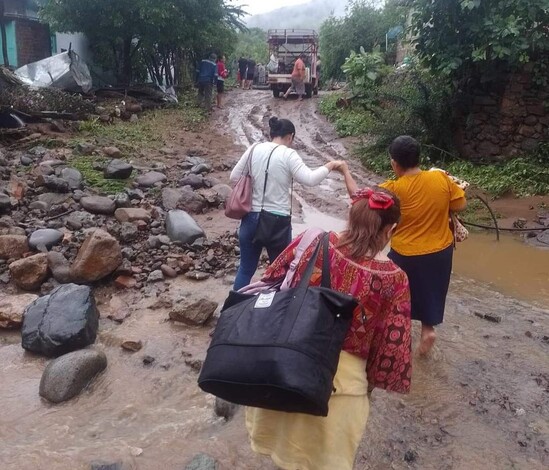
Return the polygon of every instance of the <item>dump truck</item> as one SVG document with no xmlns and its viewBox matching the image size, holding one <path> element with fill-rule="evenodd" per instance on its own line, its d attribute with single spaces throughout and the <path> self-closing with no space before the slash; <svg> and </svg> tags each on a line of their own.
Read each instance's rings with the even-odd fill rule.
<svg viewBox="0 0 549 470">
<path fill-rule="evenodd" d="M 291 74 L 296 60 L 301 56 L 305 62 L 306 70 L 305 87 L 306 95 L 309 99 L 313 94 L 318 94 L 318 82 L 317 69 L 319 37 L 315 30 L 299 29 L 270 29 L 268 33 L 269 54 L 271 59 L 269 63 L 268 82 L 275 98 L 279 97 L 281 93 L 285 93 L 291 86 Z"/>
</svg>

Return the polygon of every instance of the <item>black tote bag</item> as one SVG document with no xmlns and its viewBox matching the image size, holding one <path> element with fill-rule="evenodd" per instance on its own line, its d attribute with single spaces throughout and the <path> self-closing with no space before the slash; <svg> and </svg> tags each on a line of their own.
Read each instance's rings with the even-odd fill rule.
<svg viewBox="0 0 549 470">
<path fill-rule="evenodd" d="M 341 349 L 352 319 L 353 313 L 358 304 L 354 297 L 331 290 L 328 248 L 328 233 L 317 246 L 298 287 L 244 298 L 240 293 L 239 302 L 225 309 L 221 314 L 198 380 L 201 389 L 233 403 L 255 407 L 288 412 L 297 412 L 327 417 L 329 400 L 333 390 L 333 379 L 337 369 Z M 321 287 L 308 286 L 321 245 L 324 250 Z"/>
</svg>

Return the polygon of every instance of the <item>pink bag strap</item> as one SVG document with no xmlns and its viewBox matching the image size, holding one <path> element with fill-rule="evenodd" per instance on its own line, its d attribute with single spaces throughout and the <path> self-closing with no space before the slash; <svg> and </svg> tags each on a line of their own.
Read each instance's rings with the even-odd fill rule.
<svg viewBox="0 0 549 470">
<path fill-rule="evenodd" d="M 254 143 L 256 144 L 253 144 L 250 150 L 250 152 L 247 159 L 246 167 L 248 171 L 247 174 L 250 175 L 251 175 L 251 167 L 252 159 L 255 148 L 259 143 Z M 244 170 L 243 170 L 241 177 L 245 177 Z"/>
<path fill-rule="evenodd" d="M 290 288 L 298 265 L 300 261 L 303 254 L 309 247 L 318 237 L 325 232 L 321 229 L 317 228 L 311 228 L 306 231 L 296 249 L 296 253 L 294 258 L 291 263 L 284 280 L 281 285 L 280 290 L 286 290 Z"/>
</svg>

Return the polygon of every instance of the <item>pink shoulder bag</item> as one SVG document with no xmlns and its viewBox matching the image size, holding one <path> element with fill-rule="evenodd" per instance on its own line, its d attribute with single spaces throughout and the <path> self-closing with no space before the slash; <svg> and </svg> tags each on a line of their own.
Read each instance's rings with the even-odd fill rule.
<svg viewBox="0 0 549 470">
<path fill-rule="evenodd" d="M 254 144 L 251 149 L 246 163 L 247 173 L 242 172 L 242 174 L 230 193 L 225 202 L 225 215 L 230 218 L 240 220 L 251 211 L 252 205 L 253 182 L 251 174 L 251 166 L 253 153 L 257 144 Z"/>
</svg>

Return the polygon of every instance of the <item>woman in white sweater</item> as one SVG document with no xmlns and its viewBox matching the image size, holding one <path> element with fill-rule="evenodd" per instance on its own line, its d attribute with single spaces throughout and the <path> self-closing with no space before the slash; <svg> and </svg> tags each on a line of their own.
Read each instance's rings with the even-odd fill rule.
<svg viewBox="0 0 549 470">
<path fill-rule="evenodd" d="M 308 186 L 315 186 L 321 183 L 331 171 L 340 167 L 341 162 L 333 161 L 314 170 L 308 168 L 296 151 L 290 148 L 295 136 L 295 127 L 291 121 L 274 117 L 269 120 L 271 141 L 253 145 L 242 156 L 231 173 L 230 179 L 234 182 L 249 172 L 252 176 L 253 184 L 252 211 L 242 219 L 239 231 L 240 263 L 234 286 L 235 291 L 249 284 L 257 268 L 262 249 L 265 247 L 272 263 L 292 240 L 291 225 L 291 204 L 290 189 L 294 180 L 299 183 Z"/>
</svg>

